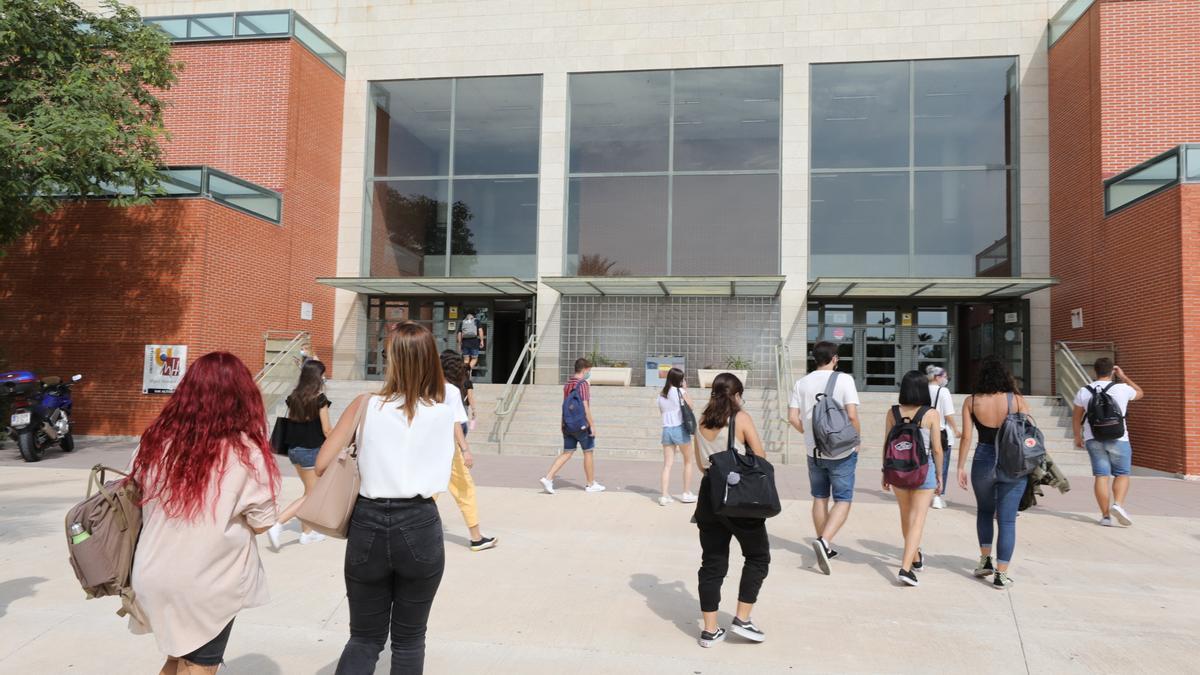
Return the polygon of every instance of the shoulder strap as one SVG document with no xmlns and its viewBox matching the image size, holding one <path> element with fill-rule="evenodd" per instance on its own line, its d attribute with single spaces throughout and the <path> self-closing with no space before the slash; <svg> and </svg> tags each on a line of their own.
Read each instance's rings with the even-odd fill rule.
<svg viewBox="0 0 1200 675">
<path fill-rule="evenodd" d="M 357 411 L 355 421 L 355 433 L 352 439 L 352 443 L 354 448 L 351 452 L 351 456 L 357 456 L 358 448 L 361 441 L 362 433 L 365 423 L 365 416 L 367 408 L 370 404 L 371 394 L 362 394 L 359 398 L 361 402 Z"/>
<path fill-rule="evenodd" d="M 933 407 L 936 408 L 938 407 L 938 403 L 940 400 L 940 395 L 944 387 L 938 386 L 933 403 Z"/>
<path fill-rule="evenodd" d="M 836 381 L 839 374 L 838 371 L 834 370 L 828 379 L 824 390 L 825 396 L 832 396 L 836 385 Z"/>
<path fill-rule="evenodd" d="M 731 451 L 735 450 L 736 438 L 736 430 L 735 426 L 736 412 L 730 419 L 727 428 L 728 433 L 727 442 L 727 450 Z"/>
<path fill-rule="evenodd" d="M 912 419 L 913 424 L 919 427 L 924 416 L 931 408 L 928 406 L 920 406 L 917 412 Z"/>
<path fill-rule="evenodd" d="M 1098 393 L 1106 393 L 1113 387 L 1118 383 L 1114 381 L 1112 382 L 1111 382 Z"/>
<path fill-rule="evenodd" d="M 891 409 L 894 425 L 902 424 L 903 418 L 900 412 L 900 405 L 893 405 Z"/>
<path fill-rule="evenodd" d="M 1013 392 L 1007 392 L 1006 397 L 1006 416 L 1012 413 L 1012 406 L 1014 402 L 1014 396 Z"/>
</svg>

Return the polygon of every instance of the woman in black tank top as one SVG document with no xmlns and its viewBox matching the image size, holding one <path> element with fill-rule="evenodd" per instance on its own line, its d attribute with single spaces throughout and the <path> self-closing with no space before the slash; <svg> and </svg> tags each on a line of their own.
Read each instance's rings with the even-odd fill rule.
<svg viewBox="0 0 1200 675">
<path fill-rule="evenodd" d="M 961 451 L 958 458 L 958 481 L 962 489 L 973 488 L 977 505 L 976 524 L 981 558 L 975 572 L 976 577 L 992 577 L 992 585 L 998 589 L 1006 588 L 1013 583 L 1007 572 L 1015 546 L 1015 523 L 1020 500 L 1026 488 L 1027 478 L 1013 480 L 1003 477 L 996 469 L 996 435 L 1008 410 L 1008 397 L 1014 396 L 1013 412 L 1029 412 L 1028 405 L 1020 394 L 1006 365 L 998 356 L 990 355 L 983 360 L 973 395 L 964 403 L 965 424 Z M 967 454 L 964 450 L 971 448 L 972 433 L 979 433 L 969 475 L 966 466 Z M 993 563 L 993 539 L 995 544 L 995 558 Z M 989 426 L 984 419 L 997 425 Z"/>
</svg>

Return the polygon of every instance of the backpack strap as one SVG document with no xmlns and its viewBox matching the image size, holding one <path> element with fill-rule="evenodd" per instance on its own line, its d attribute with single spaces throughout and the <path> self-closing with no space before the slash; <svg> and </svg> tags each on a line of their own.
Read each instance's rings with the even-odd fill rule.
<svg viewBox="0 0 1200 675">
<path fill-rule="evenodd" d="M 913 424 L 919 427 L 924 416 L 931 408 L 928 406 L 920 406 L 916 414 L 913 416 L 912 421 Z"/>
<path fill-rule="evenodd" d="M 903 418 L 900 412 L 900 405 L 893 405 L 891 409 L 894 425 L 897 425 L 903 423 Z"/>
<path fill-rule="evenodd" d="M 828 397 L 832 397 L 836 386 L 836 382 L 839 372 L 834 369 L 828 379 L 824 391 L 824 395 Z"/>
<path fill-rule="evenodd" d="M 1012 413 L 1012 406 L 1014 402 L 1014 392 L 1007 392 L 1006 397 L 1006 416 Z"/>
<path fill-rule="evenodd" d="M 1107 386 L 1102 389 L 1099 393 L 1106 393 L 1113 387 L 1118 383 L 1114 381 L 1111 381 Z"/>
</svg>

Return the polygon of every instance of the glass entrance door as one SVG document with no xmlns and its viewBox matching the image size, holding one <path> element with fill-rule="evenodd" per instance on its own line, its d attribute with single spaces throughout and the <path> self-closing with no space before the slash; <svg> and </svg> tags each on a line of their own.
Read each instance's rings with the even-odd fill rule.
<svg viewBox="0 0 1200 675">
<path fill-rule="evenodd" d="M 839 370 L 852 374 L 859 389 L 865 391 L 895 391 L 904 373 L 910 370 L 923 370 L 930 365 L 937 365 L 952 373 L 955 369 L 953 312 L 952 307 L 945 305 L 890 302 L 880 302 L 867 305 L 846 305 L 818 303 L 810 304 L 808 334 L 810 347 L 818 341 L 827 340 L 839 344 Z M 815 366 L 810 360 L 808 366 L 810 370 Z"/>
</svg>

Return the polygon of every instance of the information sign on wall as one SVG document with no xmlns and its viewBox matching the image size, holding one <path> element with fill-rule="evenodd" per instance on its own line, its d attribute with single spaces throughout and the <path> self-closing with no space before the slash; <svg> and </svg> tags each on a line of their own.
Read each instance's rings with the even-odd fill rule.
<svg viewBox="0 0 1200 675">
<path fill-rule="evenodd" d="M 186 372 L 187 353 L 187 345 L 145 345 L 142 393 L 173 393 Z"/>
</svg>

